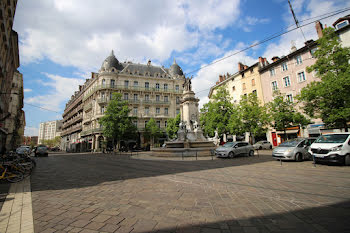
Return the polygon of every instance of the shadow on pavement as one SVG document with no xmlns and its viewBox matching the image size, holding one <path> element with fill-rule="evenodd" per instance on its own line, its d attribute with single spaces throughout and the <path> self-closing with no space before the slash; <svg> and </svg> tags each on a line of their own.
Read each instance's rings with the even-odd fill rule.
<svg viewBox="0 0 350 233">
<path fill-rule="evenodd" d="M 295 211 L 288 211 L 278 214 L 266 214 L 262 216 L 247 218 L 239 218 L 222 221 L 201 224 L 197 224 L 172 228 L 166 228 L 155 230 L 139 230 L 131 231 L 134 232 L 145 232 L 156 233 L 167 232 L 186 233 L 184 232 L 193 233 L 207 232 L 214 233 L 238 233 L 242 232 L 271 233 L 320 233 L 318 232 L 327 233 L 345 233 L 350 232 L 350 224 L 348 223 L 350 218 L 350 201 L 347 201 L 331 205 L 313 208 L 309 208 Z"/>
<path fill-rule="evenodd" d="M 31 177 L 32 191 L 49 190 L 56 190 L 78 188 L 96 185 L 105 182 L 122 180 L 171 174 L 212 169 L 238 166 L 254 164 L 270 161 L 272 161 L 271 156 L 242 157 L 231 159 L 208 160 L 188 161 L 152 160 L 131 159 L 131 157 L 108 154 L 70 154 L 68 155 L 61 155 L 36 158 L 37 166 Z"/>
</svg>

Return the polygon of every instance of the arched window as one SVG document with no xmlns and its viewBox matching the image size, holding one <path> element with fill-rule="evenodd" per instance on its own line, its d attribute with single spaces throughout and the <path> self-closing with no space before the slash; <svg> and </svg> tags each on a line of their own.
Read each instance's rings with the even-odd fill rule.
<svg viewBox="0 0 350 233">
<path fill-rule="evenodd" d="M 106 82 L 104 78 L 102 81 L 102 86 L 105 87 Z"/>
</svg>

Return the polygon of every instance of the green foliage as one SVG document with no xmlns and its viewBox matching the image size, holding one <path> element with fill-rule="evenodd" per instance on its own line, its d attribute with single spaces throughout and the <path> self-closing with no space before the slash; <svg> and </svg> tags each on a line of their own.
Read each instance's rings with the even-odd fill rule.
<svg viewBox="0 0 350 233">
<path fill-rule="evenodd" d="M 258 136 L 261 135 L 267 131 L 267 127 L 269 124 L 269 115 L 267 114 L 267 110 L 265 106 L 261 106 L 258 98 L 256 94 L 251 93 L 247 96 L 242 96 L 239 104 L 235 107 L 230 119 L 229 126 L 231 133 L 238 135 L 246 132 L 250 132 L 250 142 L 253 143 L 254 141 L 254 136 Z"/>
<path fill-rule="evenodd" d="M 109 103 L 105 112 L 104 116 L 100 118 L 99 122 L 103 127 L 103 134 L 108 138 L 113 139 L 113 141 L 117 142 L 122 139 L 129 139 L 135 137 L 137 131 L 137 127 L 132 122 L 137 118 L 128 116 L 130 111 L 127 102 L 122 100 L 122 95 L 119 93 L 114 93 L 112 99 Z"/>
<path fill-rule="evenodd" d="M 179 113 L 175 118 L 172 118 L 168 119 L 166 130 L 167 134 L 170 139 L 176 138 L 178 129 L 179 129 L 179 124 L 181 120 L 181 117 Z"/>
<path fill-rule="evenodd" d="M 61 141 L 61 137 L 59 136 L 54 137 L 56 138 L 51 139 L 43 140 L 43 144 L 51 148 L 54 147 L 59 146 Z"/>
<path fill-rule="evenodd" d="M 203 129 L 204 133 L 210 136 L 214 136 L 216 129 L 219 135 L 224 134 L 230 131 L 229 126 L 230 119 L 233 112 L 233 104 L 231 103 L 231 99 L 229 93 L 224 86 L 218 88 L 216 93 L 208 103 L 204 104 L 203 108 L 200 110 L 201 112 L 200 120 L 202 129 Z"/>
<path fill-rule="evenodd" d="M 161 130 L 158 126 L 153 118 L 151 118 L 147 123 L 145 128 L 145 132 L 144 134 L 145 138 L 149 140 L 150 138 L 152 141 L 152 146 L 156 140 L 161 136 L 162 136 L 163 132 Z"/>
<path fill-rule="evenodd" d="M 285 131 L 286 129 L 287 128 L 292 127 L 298 125 L 302 126 L 302 127 L 310 123 L 310 122 L 304 115 L 299 112 L 298 113 L 295 109 L 295 104 L 287 100 L 286 101 L 285 95 L 283 95 L 278 91 L 277 90 L 274 94 L 274 100 L 269 103 L 268 104 L 269 112 L 272 120 L 271 125 L 274 129 Z"/>
<path fill-rule="evenodd" d="M 307 72 L 315 72 L 316 77 L 320 79 L 319 81 L 308 84 L 307 87 L 303 88 L 298 98 L 304 105 L 303 109 L 305 113 L 314 118 L 321 118 L 324 123 L 329 127 L 348 128 L 347 124 L 350 120 L 350 67 L 349 63 L 350 59 L 350 48 L 343 48 L 340 44 L 337 36 L 333 28 L 327 28 L 323 30 L 323 37 L 318 40 L 318 48 L 314 54 L 317 59 L 314 65 L 307 68 Z"/>
</svg>

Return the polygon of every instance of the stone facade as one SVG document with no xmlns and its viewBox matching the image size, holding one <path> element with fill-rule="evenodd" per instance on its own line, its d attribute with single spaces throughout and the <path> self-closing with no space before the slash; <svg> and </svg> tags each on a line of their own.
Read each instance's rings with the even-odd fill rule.
<svg viewBox="0 0 350 233">
<path fill-rule="evenodd" d="M 19 66 L 18 41 L 18 34 L 14 31 L 12 29 L 17 2 L 17 0 L 10 0 L 6 1 L 0 1 L 0 37 L 2 41 L 0 44 L 0 111 L 0 153 L 6 150 L 8 132 L 5 126 L 5 122 L 8 117 L 10 117 L 9 108 L 12 96 L 11 92 L 12 86 L 12 82 L 15 72 Z M 13 136 L 9 135 L 10 139 Z"/>
<path fill-rule="evenodd" d="M 98 73 L 92 73 L 91 78 L 86 80 L 85 84 L 79 88 L 79 89 L 67 104 L 63 116 L 62 146 L 68 141 L 75 144 L 73 151 L 97 151 L 101 150 L 103 140 L 106 140 L 102 133 L 102 128 L 98 121 L 103 116 L 109 102 L 113 93 L 121 93 L 123 99 L 128 101 L 131 110 L 130 115 L 138 118 L 134 123 L 137 127 L 139 136 L 136 142 L 141 145 L 145 142 L 143 135 L 146 124 L 152 117 L 161 129 L 165 130 L 168 118 L 173 118 L 180 113 L 180 107 L 185 77 L 181 68 L 177 65 L 175 60 L 170 68 L 161 67 L 152 65 L 150 60 L 147 64 L 138 64 L 130 62 L 119 63 L 113 52 L 104 61 Z"/>
<path fill-rule="evenodd" d="M 6 150 L 8 151 L 16 149 L 22 143 L 24 134 L 25 119 L 25 115 L 23 109 L 22 111 L 23 105 L 23 75 L 17 71 L 14 74 L 13 80 L 11 86 L 11 93 L 8 111 L 9 115 L 5 120 L 5 129 L 7 130 L 6 145 Z"/>
<path fill-rule="evenodd" d="M 85 89 L 85 85 L 83 86 L 79 86 L 79 91 L 76 91 L 69 101 L 66 105 L 63 115 L 63 120 L 61 136 L 62 137 L 60 149 L 64 151 L 72 151 L 74 152 L 82 150 L 81 145 L 79 140 L 82 129 L 83 111 L 83 105 L 82 101 L 83 95 Z"/>
</svg>

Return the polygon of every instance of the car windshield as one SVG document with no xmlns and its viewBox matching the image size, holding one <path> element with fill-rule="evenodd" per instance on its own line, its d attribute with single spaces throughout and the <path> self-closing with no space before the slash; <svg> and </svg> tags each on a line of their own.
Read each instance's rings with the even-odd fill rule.
<svg viewBox="0 0 350 233">
<path fill-rule="evenodd" d="M 222 146 L 224 147 L 231 147 L 235 144 L 232 142 L 227 142 L 227 143 Z"/>
<path fill-rule="evenodd" d="M 255 143 L 256 145 L 264 143 L 262 142 L 264 141 L 260 141 Z"/>
<path fill-rule="evenodd" d="M 315 142 L 316 143 L 344 143 L 349 136 L 349 134 L 332 134 L 328 135 L 323 135 L 319 136 Z"/>
<path fill-rule="evenodd" d="M 288 140 L 290 141 L 286 141 L 280 144 L 278 147 L 296 147 L 300 142 L 300 140 Z"/>
</svg>

